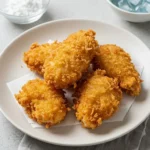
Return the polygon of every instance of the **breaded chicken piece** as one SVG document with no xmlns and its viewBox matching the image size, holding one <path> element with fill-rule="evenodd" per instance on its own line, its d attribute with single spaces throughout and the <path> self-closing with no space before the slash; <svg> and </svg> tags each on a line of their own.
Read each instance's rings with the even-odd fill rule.
<svg viewBox="0 0 150 150">
<path fill-rule="evenodd" d="M 53 125 L 60 123 L 65 118 L 68 109 L 66 104 L 66 100 L 65 100 L 62 92 L 51 87 L 52 86 L 47 86 L 47 85 L 44 80 L 36 79 L 35 80 L 31 80 L 26 83 L 19 92 L 18 94 L 15 94 L 15 97 L 20 105 L 25 108 L 25 110 L 29 117 L 36 121 L 40 124 L 44 124 L 47 129 Z"/>
<path fill-rule="evenodd" d="M 97 67 L 98 68 L 106 70 L 108 76 L 117 78 L 119 82 L 119 86 L 129 94 L 133 96 L 138 96 L 141 90 L 141 80 L 139 74 L 136 70 L 133 64 L 129 55 L 121 48 L 115 45 L 104 45 L 100 47 L 97 54 L 97 55 L 95 59 L 95 63 Z"/>
<path fill-rule="evenodd" d="M 51 84 L 51 85 L 55 86 L 56 89 L 68 88 L 69 85 L 75 85 L 77 81 L 81 78 L 83 73 L 87 71 L 89 65 L 95 54 L 96 49 L 98 48 L 98 44 L 96 40 L 95 39 L 95 32 L 91 30 L 85 31 L 81 30 L 77 32 L 70 35 L 67 39 L 62 42 L 56 50 L 55 53 L 54 58 L 50 57 L 45 61 L 44 68 L 44 78 L 49 85 Z"/>
<path fill-rule="evenodd" d="M 110 78 L 106 76 L 105 75 L 106 72 L 103 70 L 96 70 L 87 80 L 79 89 L 77 92 L 77 97 L 79 97 L 75 103 L 74 107 L 76 111 L 76 116 L 78 120 L 82 122 L 83 127 L 93 129 L 101 125 L 103 120 L 108 119 L 115 113 L 119 106 L 120 102 L 122 98 L 122 91 L 119 89 L 117 79 Z"/>
<path fill-rule="evenodd" d="M 24 53 L 24 61 L 31 70 L 37 72 L 38 74 L 43 75 L 43 67 L 45 60 L 51 53 L 51 52 L 57 48 L 59 44 L 55 41 L 55 42 L 51 44 L 47 43 L 40 45 L 37 43 L 33 43 L 28 51 Z"/>
</svg>

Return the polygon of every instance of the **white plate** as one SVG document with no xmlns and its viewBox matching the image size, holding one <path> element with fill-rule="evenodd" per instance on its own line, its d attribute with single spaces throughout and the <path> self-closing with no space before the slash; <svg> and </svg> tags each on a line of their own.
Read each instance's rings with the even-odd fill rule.
<svg viewBox="0 0 150 150">
<path fill-rule="evenodd" d="M 33 28 L 27 31 L 18 37 L 6 48 L 1 57 L 0 62 L 0 105 L 1 110 L 5 116 L 12 124 L 25 133 L 33 137 L 42 141 L 59 145 L 78 146 L 88 145 L 92 145 L 106 142 L 122 136 L 126 134 L 135 128 L 144 121 L 149 114 L 150 110 L 150 72 L 149 68 L 150 60 L 150 53 L 148 48 L 136 37 L 130 33 L 124 30 L 102 22 L 79 19 L 72 19 L 66 20 L 55 21 L 43 24 Z M 67 35 L 73 32 L 77 31 L 81 29 L 88 29 L 90 28 L 95 30 L 97 34 L 96 37 L 100 44 L 109 43 L 115 43 L 124 48 L 133 57 L 135 62 L 144 65 L 144 70 L 142 76 L 142 78 L 144 81 L 142 85 L 142 92 L 140 96 L 136 98 L 136 100 L 132 106 L 125 119 L 123 122 L 110 123 L 106 123 L 94 130 L 83 129 L 80 125 L 47 129 L 35 129 L 30 126 L 20 111 L 11 94 L 9 90 L 6 85 L 6 83 L 22 76 L 30 72 L 29 70 L 22 61 L 23 52 L 25 52 L 33 42 L 45 43 L 49 39 L 55 40 L 56 39 L 60 40 L 64 39 Z"/>
</svg>

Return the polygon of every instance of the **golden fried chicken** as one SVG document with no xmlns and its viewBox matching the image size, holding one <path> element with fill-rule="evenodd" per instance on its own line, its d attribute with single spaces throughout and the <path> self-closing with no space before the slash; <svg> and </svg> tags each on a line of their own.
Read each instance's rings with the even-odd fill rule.
<svg viewBox="0 0 150 150">
<path fill-rule="evenodd" d="M 66 100 L 64 98 L 62 91 L 57 90 L 46 84 L 44 80 L 36 79 L 35 80 L 31 80 L 29 81 L 23 86 L 21 91 L 17 94 L 15 96 L 19 104 L 25 108 L 25 110 L 29 117 L 36 121 L 40 124 L 44 124 L 46 128 L 48 128 L 53 125 L 60 123 L 65 117 L 68 109 L 66 104 Z"/>
<path fill-rule="evenodd" d="M 81 78 L 83 73 L 87 71 L 89 65 L 95 54 L 96 49 L 98 48 L 98 44 L 96 40 L 95 39 L 95 32 L 91 30 L 85 31 L 81 30 L 77 32 L 70 35 L 67 39 L 63 41 L 55 51 L 54 53 L 55 53 L 53 57 L 51 57 L 47 58 L 44 64 L 44 78 L 49 85 L 51 84 L 51 85 L 55 86 L 55 88 L 59 89 L 64 88 L 68 88 L 69 85 L 75 85 L 77 81 Z"/>
<path fill-rule="evenodd" d="M 43 67 L 45 60 L 47 57 L 48 56 L 51 54 L 52 50 L 55 50 L 58 46 L 59 44 L 56 42 L 55 42 L 51 44 L 48 43 L 40 45 L 37 43 L 33 43 L 28 51 L 24 53 L 24 61 L 31 70 L 36 72 L 40 74 L 41 75 L 43 75 Z"/>
<path fill-rule="evenodd" d="M 105 75 L 106 72 L 103 70 L 97 70 L 86 80 L 88 81 L 84 82 L 77 92 L 77 97 L 79 97 L 76 101 L 74 107 L 76 111 L 76 116 L 78 120 L 82 122 L 83 127 L 93 129 L 101 125 L 103 120 L 110 118 L 116 111 L 118 109 L 120 102 L 122 98 L 122 91 L 119 89 L 117 79 L 110 78 L 106 76 Z"/>
<path fill-rule="evenodd" d="M 95 59 L 96 68 L 98 68 L 106 70 L 108 76 L 117 78 L 119 82 L 119 86 L 129 94 L 133 96 L 138 96 L 141 90 L 141 80 L 139 74 L 136 70 L 133 64 L 129 55 L 121 48 L 115 45 L 104 45 L 100 47 L 97 54 L 97 55 Z"/>
</svg>

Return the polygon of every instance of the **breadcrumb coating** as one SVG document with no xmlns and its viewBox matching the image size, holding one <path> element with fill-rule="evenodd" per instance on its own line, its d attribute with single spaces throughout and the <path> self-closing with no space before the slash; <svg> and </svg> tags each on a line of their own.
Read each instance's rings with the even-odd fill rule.
<svg viewBox="0 0 150 150">
<path fill-rule="evenodd" d="M 99 47 L 95 60 L 96 68 L 98 68 L 106 70 L 108 76 L 117 78 L 119 82 L 119 86 L 129 94 L 133 96 L 136 96 L 140 94 L 141 88 L 141 81 L 140 76 L 131 60 L 130 56 L 121 48 L 115 45 L 111 45 L 107 44 L 109 45 L 104 45 Z"/>
<path fill-rule="evenodd" d="M 50 55 L 51 55 L 52 51 L 56 49 L 58 47 L 59 43 L 58 44 L 55 40 L 55 42 L 51 44 L 47 43 L 40 45 L 37 43 L 33 43 L 28 51 L 24 53 L 24 57 L 23 59 L 24 61 L 31 70 L 36 72 L 41 75 L 43 75 L 43 66 L 46 58 Z"/>
<path fill-rule="evenodd" d="M 76 111 L 76 116 L 78 120 L 82 122 L 83 127 L 88 128 L 94 129 L 99 126 L 101 125 L 103 120 L 108 119 L 115 113 L 119 106 L 120 102 L 122 98 L 122 91 L 119 89 L 117 79 L 110 78 L 106 76 L 105 75 L 106 72 L 103 70 L 96 70 L 87 80 L 78 90 L 77 93 L 78 99 L 75 103 L 74 107 Z"/>
<path fill-rule="evenodd" d="M 46 84 L 44 80 L 36 79 L 35 80 L 31 80 L 26 83 L 19 92 L 18 94 L 15 94 L 15 97 L 20 105 L 25 108 L 25 110 L 29 117 L 36 121 L 40 124 L 44 124 L 47 129 L 53 125 L 60 123 L 65 117 L 67 113 L 68 109 L 66 104 L 66 100 L 64 98 L 62 91 L 57 90 Z"/>
<path fill-rule="evenodd" d="M 53 57 L 51 57 L 47 58 L 44 64 L 44 78 L 46 82 L 50 85 L 52 85 L 56 88 L 58 89 L 67 88 L 71 85 L 75 85 L 78 80 L 82 77 L 83 73 L 87 71 L 88 67 L 96 52 L 95 52 L 98 47 L 98 43 L 95 39 L 95 32 L 91 30 L 85 31 L 81 30 L 77 32 L 70 35 L 67 39 L 63 41 L 55 51 Z"/>
</svg>

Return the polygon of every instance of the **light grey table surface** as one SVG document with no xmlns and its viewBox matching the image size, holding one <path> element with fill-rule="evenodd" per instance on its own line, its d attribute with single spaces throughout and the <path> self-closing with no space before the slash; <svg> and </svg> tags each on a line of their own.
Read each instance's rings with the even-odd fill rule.
<svg viewBox="0 0 150 150">
<path fill-rule="evenodd" d="M 69 18 L 86 18 L 90 19 L 103 21 L 109 23 L 122 27 L 126 29 L 134 34 L 138 37 L 150 48 L 150 22 L 146 23 L 137 24 L 124 21 L 119 18 L 118 17 L 110 8 L 105 0 L 51 0 L 48 10 L 40 20 L 35 23 L 27 25 L 20 25 L 14 24 L 5 19 L 4 17 L 0 15 L 0 54 L 8 44 L 21 33 L 35 26 L 45 22 L 54 20 L 58 19 Z M 15 150 L 17 149 L 20 142 L 23 137 L 24 133 L 23 133 L 16 128 L 8 121 L 7 121 L 0 111 L 0 150 Z"/>
</svg>

